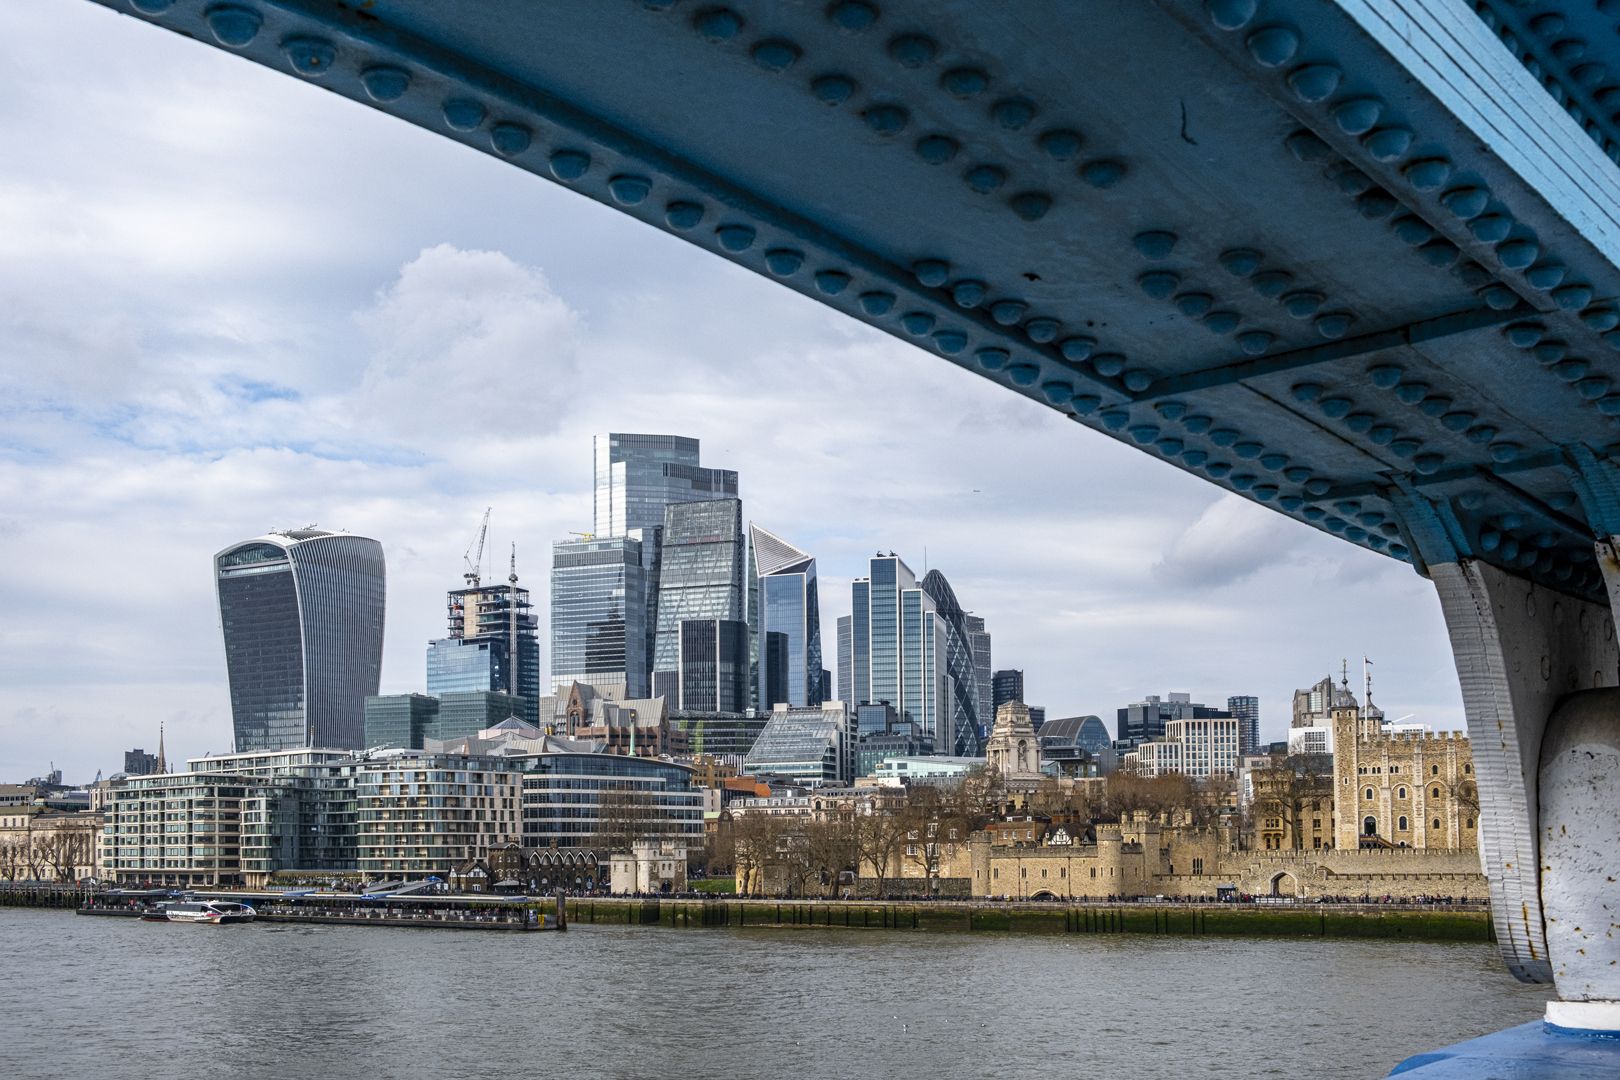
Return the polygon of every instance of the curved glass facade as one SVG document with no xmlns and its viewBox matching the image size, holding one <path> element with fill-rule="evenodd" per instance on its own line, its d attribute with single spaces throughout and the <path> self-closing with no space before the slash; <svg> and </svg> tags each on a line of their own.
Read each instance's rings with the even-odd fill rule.
<svg viewBox="0 0 1620 1080">
<path fill-rule="evenodd" d="M 378 691 L 384 622 L 386 577 L 382 546 L 375 540 L 349 534 L 304 530 L 263 537 L 228 548 L 215 556 L 216 585 L 231 696 L 235 750 L 241 752 L 315 746 L 358 750 L 364 746 L 364 701 Z"/>
</svg>

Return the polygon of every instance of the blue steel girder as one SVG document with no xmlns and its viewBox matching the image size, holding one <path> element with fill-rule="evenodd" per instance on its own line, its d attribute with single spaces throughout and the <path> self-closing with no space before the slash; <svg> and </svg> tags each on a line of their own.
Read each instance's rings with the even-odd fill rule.
<svg viewBox="0 0 1620 1080">
<path fill-rule="evenodd" d="M 105 6 L 235 52 L 563 184 L 1063 412 L 1080 424 L 1364 547 L 1415 563 L 1470 554 L 1567 593 L 1603 596 L 1591 546 L 1609 519 L 1620 382 L 1620 180 L 1591 68 L 1525 66 L 1514 27 L 1537 12 L 1487 0 L 1479 15 L 1459 0 L 934 0 L 728 0 L 364 0 L 96 0 Z M 1526 46 L 1569 58 L 1549 29 Z"/>
</svg>

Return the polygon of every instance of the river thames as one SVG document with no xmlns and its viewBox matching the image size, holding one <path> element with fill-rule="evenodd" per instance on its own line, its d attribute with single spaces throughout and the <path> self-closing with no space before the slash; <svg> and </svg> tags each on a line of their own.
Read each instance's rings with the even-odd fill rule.
<svg viewBox="0 0 1620 1080">
<path fill-rule="evenodd" d="M 1066 1078 L 1311 1077 L 1315 1080 L 1372 1080 L 1410 1055 L 1540 1017 L 1550 991 L 1513 982 L 1490 945 L 1307 940 L 934 934 L 882 931 L 573 926 L 567 933 L 509 934 L 377 928 L 179 925 L 0 908 L 0 1014 L 5 1017 L 4 1073 L 14 1079 L 90 1075 L 250 1080 L 514 1077 L 695 1078 Z"/>
</svg>

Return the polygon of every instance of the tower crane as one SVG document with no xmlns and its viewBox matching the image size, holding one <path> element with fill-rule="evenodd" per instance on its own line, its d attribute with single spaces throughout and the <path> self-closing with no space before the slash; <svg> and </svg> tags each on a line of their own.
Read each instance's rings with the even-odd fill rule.
<svg viewBox="0 0 1620 1080">
<path fill-rule="evenodd" d="M 470 588 L 477 588 L 480 584 L 482 555 L 492 508 L 487 507 L 475 542 L 477 550 L 476 558 L 472 555 L 474 543 L 470 543 L 463 559 L 469 569 L 463 575 Z"/>
</svg>

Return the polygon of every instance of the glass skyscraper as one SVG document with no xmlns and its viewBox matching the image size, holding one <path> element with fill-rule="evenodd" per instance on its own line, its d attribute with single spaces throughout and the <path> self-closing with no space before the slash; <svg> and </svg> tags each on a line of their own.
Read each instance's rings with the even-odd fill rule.
<svg viewBox="0 0 1620 1080">
<path fill-rule="evenodd" d="M 953 692 L 949 707 L 952 711 L 952 731 L 954 735 L 954 748 L 948 751 L 958 756 L 980 757 L 984 753 L 981 734 L 985 711 L 979 692 L 979 680 L 973 639 L 966 625 L 967 619 L 949 583 L 942 573 L 936 569 L 928 572 L 920 585 L 921 590 L 934 600 L 939 618 L 943 621 L 946 638 L 946 670 Z M 982 620 L 975 620 L 982 631 Z"/>
<path fill-rule="evenodd" d="M 1227 711 L 1238 720 L 1239 744 L 1239 752 L 1246 755 L 1256 752 L 1259 745 L 1259 700 L 1257 696 L 1248 695 L 1228 696 Z"/>
<path fill-rule="evenodd" d="M 737 472 L 699 466 L 699 440 L 669 435 L 606 433 L 593 438 L 594 482 L 594 532 L 588 540 L 632 538 L 640 545 L 637 594 L 642 607 L 639 615 L 624 614 L 626 641 L 621 652 L 640 652 L 640 660 L 624 659 L 628 690 L 635 696 L 645 697 L 652 693 L 662 566 L 662 538 L 666 506 L 737 498 Z M 557 623 L 553 620 L 553 686 L 575 679 L 594 682 L 576 671 L 573 659 L 564 662 L 567 672 L 559 668 Z M 564 635 L 563 651 L 582 656 L 587 647 L 584 639 L 574 640 Z M 559 602 L 554 575 L 552 607 L 555 615 Z M 670 656 L 677 630 L 672 628 Z M 584 633 L 583 623 L 574 628 Z"/>
<path fill-rule="evenodd" d="M 817 578 L 814 557 L 756 525 L 749 526 L 754 569 L 758 573 L 759 643 L 759 699 L 762 709 L 784 704 L 802 707 L 822 704 L 822 655 Z"/>
<path fill-rule="evenodd" d="M 651 542 L 644 543 L 640 529 L 627 536 L 589 538 L 554 542 L 551 582 L 551 693 L 565 692 L 572 682 L 588 683 L 622 699 L 643 698 L 649 695 L 647 600 Z"/>
<path fill-rule="evenodd" d="M 622 536 L 635 529 L 654 529 L 664 526 L 666 506 L 677 503 L 734 498 L 738 495 L 737 472 L 699 467 L 699 440 L 676 436 L 609 433 L 594 437 L 595 485 L 595 535 L 602 537 Z"/>
<path fill-rule="evenodd" d="M 919 586 L 912 571 L 896 555 L 877 555 L 869 561 L 869 576 L 852 581 L 852 610 L 849 643 L 850 685 L 855 702 L 886 702 L 894 706 L 901 720 L 913 723 L 940 748 L 956 747 L 956 688 L 951 673 L 949 621 L 940 613 L 933 597 Z"/>
<path fill-rule="evenodd" d="M 360 750 L 365 744 L 365 699 L 378 691 L 383 638 L 386 574 L 382 546 L 375 540 L 347 533 L 310 529 L 271 534 L 228 546 L 214 556 L 215 577 L 230 688 L 235 752 L 313 747 Z"/>
<path fill-rule="evenodd" d="M 990 633 L 986 632 L 984 618 L 964 614 L 963 625 L 968 637 L 974 660 L 975 677 L 978 689 L 979 715 L 979 736 L 981 740 L 988 738 L 989 732 L 994 723 L 993 691 L 992 640 Z"/>
<path fill-rule="evenodd" d="M 740 499 L 722 499 L 713 501 L 671 504 L 665 507 L 657 603 L 657 627 L 653 653 L 653 694 L 667 697 L 672 705 L 686 697 L 680 683 L 682 626 L 688 620 L 745 622 L 745 542 Z M 736 712 L 750 707 L 746 699 Z M 742 644 L 746 653 L 746 627 Z"/>
</svg>

